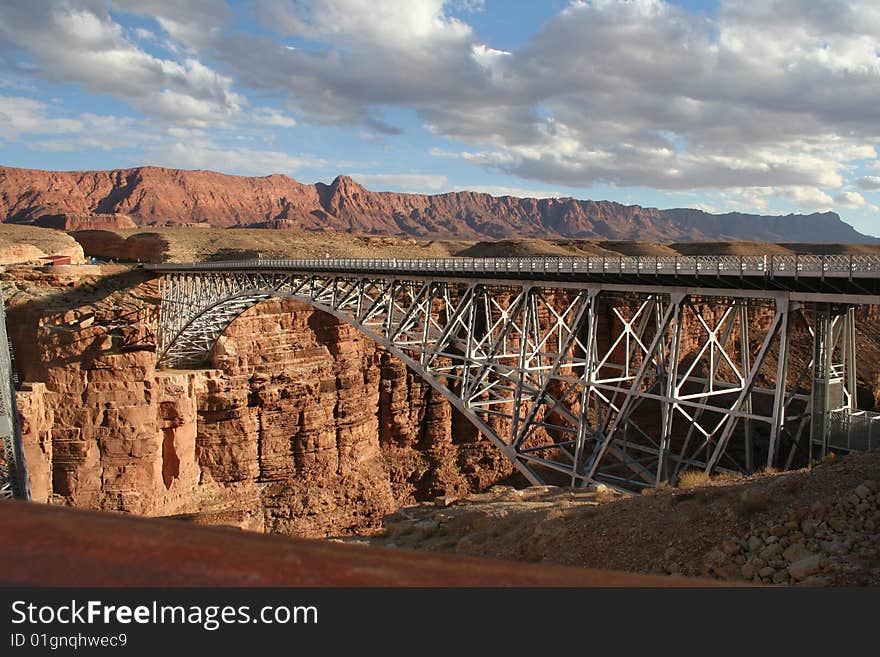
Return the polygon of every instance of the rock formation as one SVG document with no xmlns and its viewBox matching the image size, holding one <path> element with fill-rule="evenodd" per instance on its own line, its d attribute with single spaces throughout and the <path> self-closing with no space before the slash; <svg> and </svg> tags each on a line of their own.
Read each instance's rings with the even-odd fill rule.
<svg viewBox="0 0 880 657">
<path fill-rule="evenodd" d="M 404 502 L 446 494 L 464 494 L 509 477 L 513 468 L 496 449 L 467 431 L 456 437 L 453 410 L 395 360 L 348 325 L 296 302 L 272 300 L 253 308 L 233 323 L 217 346 L 207 369 L 187 371 L 155 370 L 155 282 L 139 283 L 138 273 L 121 273 L 112 281 L 75 268 L 65 272 L 9 271 L 3 276 L 17 367 L 26 385 L 17 393 L 35 500 L 148 515 L 179 516 L 199 523 L 219 523 L 288 534 L 315 536 L 368 532 L 379 527 L 383 516 Z"/>
<path fill-rule="evenodd" d="M 153 232 L 136 233 L 127 237 L 122 237 L 117 233 L 110 230 L 95 229 L 74 231 L 72 235 L 83 250 L 91 256 L 104 260 L 111 260 L 135 262 L 147 262 L 158 263 L 163 261 L 168 248 L 168 240 L 160 234 Z"/>
<path fill-rule="evenodd" d="M 79 264 L 84 262 L 84 255 L 82 246 L 68 234 L 54 230 L 45 230 L 29 226 L 11 225 L 0 225 L 0 265 L 27 263 L 37 264 L 44 258 L 53 255 L 68 256 L 72 264 Z"/>
<path fill-rule="evenodd" d="M 196 225 L 294 228 L 302 230 L 475 239 L 514 237 L 570 237 L 619 240 L 744 240 L 820 242 L 874 242 L 878 240 L 859 233 L 832 212 L 768 217 L 735 213 L 713 215 L 694 209 L 659 210 L 604 201 L 494 197 L 484 193 L 465 192 L 425 195 L 369 191 L 347 176 L 339 176 L 330 184 L 304 184 L 280 174 L 257 178 L 225 175 L 208 171 L 187 171 L 150 167 L 108 171 L 54 172 L 0 167 L 0 221 L 19 223 L 49 223 L 70 228 L 114 228 L 124 214 L 139 225 Z"/>
<path fill-rule="evenodd" d="M 136 228 L 137 224 L 127 215 L 112 213 L 81 213 L 70 212 L 55 214 L 44 214 L 36 218 L 33 223 L 38 226 L 66 231 L 94 230 L 103 229 L 129 229 Z"/>
</svg>

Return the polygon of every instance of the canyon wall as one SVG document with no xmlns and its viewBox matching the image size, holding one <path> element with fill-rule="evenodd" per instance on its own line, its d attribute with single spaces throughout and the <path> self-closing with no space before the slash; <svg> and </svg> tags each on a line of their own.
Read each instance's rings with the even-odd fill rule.
<svg viewBox="0 0 880 657">
<path fill-rule="evenodd" d="M 402 504 L 445 494 L 458 495 L 490 486 L 511 475 L 512 467 L 489 442 L 480 439 L 447 403 L 397 361 L 346 324 L 297 302 L 270 300 L 251 309 L 234 322 L 217 345 L 206 370 L 162 371 L 155 370 L 155 282 L 137 281 L 139 274 L 120 271 L 119 281 L 97 280 L 85 270 L 68 272 L 10 271 L 3 275 L 17 368 L 26 383 L 17 394 L 35 500 L 155 516 L 178 516 L 195 522 L 231 524 L 247 528 L 306 536 L 364 533 L 379 527 L 382 517 Z"/>
<path fill-rule="evenodd" d="M 353 233 L 477 239 L 512 237 L 572 237 L 593 239 L 674 241 L 727 240 L 850 243 L 879 241 L 857 232 L 832 212 L 805 215 L 763 216 L 735 213 L 714 215 L 695 209 L 662 210 L 612 202 L 556 198 L 542 199 L 492 196 L 468 191 L 429 195 L 369 191 L 347 176 L 339 176 L 330 184 L 304 184 L 283 175 L 260 177 L 231 176 L 208 171 L 188 171 L 151 167 L 106 171 L 56 172 L 0 167 L 0 222 L 35 223 L 73 230 L 127 227 L 132 221 L 140 225 L 209 225 L 221 227 L 248 226 Z"/>
</svg>

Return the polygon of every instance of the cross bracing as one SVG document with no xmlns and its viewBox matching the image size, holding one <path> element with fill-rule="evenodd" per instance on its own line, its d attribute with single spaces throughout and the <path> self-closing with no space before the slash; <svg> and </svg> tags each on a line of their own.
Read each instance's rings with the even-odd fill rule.
<svg viewBox="0 0 880 657">
<path fill-rule="evenodd" d="M 374 274 L 364 261 L 263 261 L 255 263 L 213 263 L 209 265 L 158 265 L 162 300 L 157 345 L 160 366 L 192 366 L 204 362 L 224 329 L 247 308 L 271 296 L 298 299 L 355 326 L 399 358 L 455 406 L 534 483 L 605 484 L 632 491 L 676 480 L 687 470 L 751 472 L 763 467 L 799 466 L 827 447 L 827 426 L 836 411 L 855 408 L 855 358 L 850 339 L 854 334 L 850 301 L 861 302 L 873 279 L 861 280 L 855 288 L 833 293 L 819 286 L 803 290 L 803 266 L 798 286 L 718 287 L 721 279 L 673 286 L 657 278 L 658 263 L 649 281 L 623 282 L 531 275 L 480 276 L 492 267 L 474 260 L 470 269 L 428 271 L 416 261 L 379 261 Z M 814 344 L 813 350 L 791 359 L 792 342 Z M 839 401 L 826 369 L 843 374 Z M 539 270 L 563 271 L 541 258 Z M 836 306 L 824 300 L 830 295 L 844 301 Z"/>
</svg>

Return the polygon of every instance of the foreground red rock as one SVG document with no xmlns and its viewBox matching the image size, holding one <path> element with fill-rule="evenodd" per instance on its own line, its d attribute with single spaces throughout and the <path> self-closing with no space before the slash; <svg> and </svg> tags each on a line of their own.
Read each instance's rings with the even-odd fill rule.
<svg viewBox="0 0 880 657">
<path fill-rule="evenodd" d="M 0 551 L 4 557 L 0 566 L 0 584 L 40 586 L 474 586 L 556 586 L 651 587 L 712 586 L 718 584 L 705 580 L 665 577 L 532 564 L 527 567 L 509 562 L 428 554 L 265 535 L 220 528 L 193 527 L 174 522 L 62 508 L 15 501 L 0 501 L 0 512 L 5 528 L 0 534 Z"/>
</svg>

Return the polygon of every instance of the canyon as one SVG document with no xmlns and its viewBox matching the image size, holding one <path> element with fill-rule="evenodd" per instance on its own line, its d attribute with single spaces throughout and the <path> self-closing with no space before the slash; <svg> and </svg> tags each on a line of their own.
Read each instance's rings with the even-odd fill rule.
<svg viewBox="0 0 880 657">
<path fill-rule="evenodd" d="M 297 302 L 272 299 L 248 311 L 229 327 L 204 370 L 157 371 L 155 365 L 155 283 L 138 272 L 119 267 L 69 267 L 52 269 L 9 268 L 3 277 L 16 368 L 23 382 L 17 397 L 35 501 L 155 516 L 172 516 L 202 524 L 229 524 L 254 530 L 314 537 L 377 531 L 384 516 L 404 503 L 479 490 L 511 478 L 512 466 L 423 382 L 348 325 Z"/>
<path fill-rule="evenodd" d="M 107 265 L 46 268 L 9 267 L 2 275 L 16 370 L 22 382 L 18 398 L 32 487 L 36 501 L 154 516 L 170 516 L 197 523 L 232 525 L 253 530 L 312 537 L 371 534 L 381 531 L 383 519 L 403 505 L 465 496 L 500 484 L 520 486 L 526 483 L 507 460 L 437 393 L 388 353 L 347 324 L 293 300 L 271 299 L 249 309 L 227 328 L 204 367 L 190 370 L 156 370 L 157 281 L 141 270 Z M 875 409 L 880 393 L 880 313 L 875 305 L 862 313 L 858 338 L 860 408 Z M 682 350 L 686 353 L 698 344 L 699 328 L 694 326 L 683 336 Z"/>
<path fill-rule="evenodd" d="M 562 198 L 532 199 L 464 191 L 430 195 L 370 191 L 348 176 L 339 176 L 330 183 L 305 184 L 279 174 L 261 177 L 232 176 L 208 171 L 189 171 L 147 166 L 121 170 L 60 172 L 0 167 L 0 222 L 24 223 L 69 230 L 127 229 L 136 226 L 241 227 L 291 229 L 303 231 L 464 239 L 492 239 L 516 237 L 675 241 L 728 240 L 876 243 L 879 239 L 860 234 L 833 212 L 767 217 L 742 213 L 710 214 L 693 208 L 661 209 L 612 202 Z"/>
</svg>

